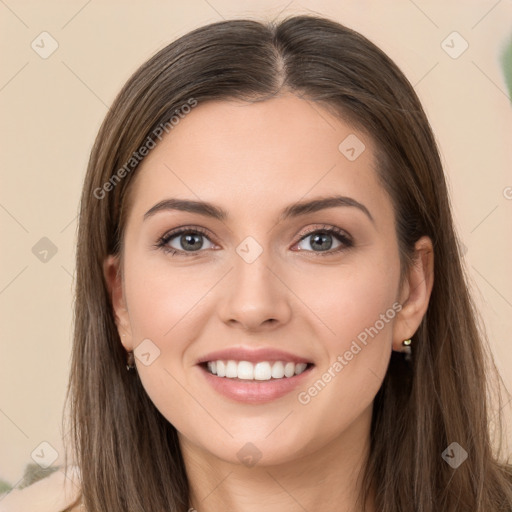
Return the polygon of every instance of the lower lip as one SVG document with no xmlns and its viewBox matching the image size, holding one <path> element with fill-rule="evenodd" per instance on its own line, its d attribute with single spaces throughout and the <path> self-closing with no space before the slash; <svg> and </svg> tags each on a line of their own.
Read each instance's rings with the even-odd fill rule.
<svg viewBox="0 0 512 512">
<path fill-rule="evenodd" d="M 207 381 L 217 392 L 230 399 L 238 402 L 251 403 L 263 403 L 272 401 L 282 397 L 291 392 L 303 383 L 308 377 L 314 366 L 308 367 L 305 371 L 300 374 L 280 379 L 273 379 L 265 381 L 246 380 L 242 380 L 223 377 L 219 377 L 207 371 L 201 364 L 199 368 Z"/>
</svg>

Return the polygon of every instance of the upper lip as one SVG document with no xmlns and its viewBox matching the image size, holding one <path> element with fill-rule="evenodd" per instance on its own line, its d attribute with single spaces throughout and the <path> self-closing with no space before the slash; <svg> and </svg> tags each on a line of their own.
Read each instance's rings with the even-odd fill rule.
<svg viewBox="0 0 512 512">
<path fill-rule="evenodd" d="M 311 360 L 285 351 L 272 348 L 259 348 L 232 347 L 212 352 L 200 358 L 197 362 L 197 365 L 211 361 L 223 360 L 248 361 L 254 363 L 265 361 L 271 362 L 280 361 L 299 363 L 311 363 Z"/>
</svg>

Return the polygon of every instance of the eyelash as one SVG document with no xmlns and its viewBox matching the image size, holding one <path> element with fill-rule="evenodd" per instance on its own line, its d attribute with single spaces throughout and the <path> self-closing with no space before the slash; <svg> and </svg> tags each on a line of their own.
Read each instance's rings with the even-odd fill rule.
<svg viewBox="0 0 512 512">
<path fill-rule="evenodd" d="M 153 247 L 163 250 L 167 254 L 182 256 L 193 256 L 202 251 L 182 251 L 167 246 L 168 242 L 177 236 L 185 233 L 190 234 L 200 234 L 208 238 L 208 232 L 200 227 L 190 226 L 185 226 L 164 234 Z M 303 234 L 297 243 L 299 243 L 311 235 L 319 233 L 334 235 L 343 245 L 334 250 L 322 251 L 300 250 L 302 252 L 309 252 L 319 256 L 333 255 L 343 250 L 349 249 L 354 245 L 351 239 L 339 228 L 332 226 L 325 226 L 310 230 Z"/>
</svg>

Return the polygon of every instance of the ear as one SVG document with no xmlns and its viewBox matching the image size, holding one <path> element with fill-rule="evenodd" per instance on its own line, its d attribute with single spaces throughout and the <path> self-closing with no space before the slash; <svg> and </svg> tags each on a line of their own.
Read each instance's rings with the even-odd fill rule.
<svg viewBox="0 0 512 512">
<path fill-rule="evenodd" d="M 122 275 L 119 256 L 115 255 L 109 255 L 105 260 L 103 264 L 103 270 L 105 279 L 111 300 L 115 321 L 122 344 L 127 351 L 133 350 L 132 335 L 128 312 L 124 292 L 124 281 Z"/>
<path fill-rule="evenodd" d="M 401 290 L 399 300 L 402 308 L 398 314 L 393 329 L 393 350 L 402 352 L 403 348 L 402 342 L 412 337 L 418 328 L 427 310 L 433 285 L 434 277 L 434 255 L 432 242 L 429 237 L 425 236 L 416 241 L 415 250 L 414 263 L 409 270 Z"/>
</svg>

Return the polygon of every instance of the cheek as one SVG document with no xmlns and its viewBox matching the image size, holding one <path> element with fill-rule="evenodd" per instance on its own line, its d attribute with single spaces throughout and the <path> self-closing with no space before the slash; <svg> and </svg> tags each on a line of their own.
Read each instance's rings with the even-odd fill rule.
<svg viewBox="0 0 512 512">
<path fill-rule="evenodd" d="M 126 261 L 126 291 L 134 348 L 144 340 L 152 340 L 149 346 L 150 364 L 146 365 L 143 357 L 137 360 L 137 373 L 146 392 L 155 406 L 165 418 L 179 430 L 189 431 L 194 430 L 194 425 L 201 425 L 205 423 L 204 410 L 196 406 L 196 393 L 190 394 L 189 369 L 192 364 L 190 357 L 186 359 L 187 349 L 194 340 L 200 337 L 204 324 L 199 317 L 202 310 L 201 298 L 207 294 L 211 281 L 206 276 L 193 272 L 191 265 L 188 269 L 172 268 L 170 264 L 156 265 L 147 259 L 138 266 L 136 257 L 132 257 L 131 261 Z"/>
<path fill-rule="evenodd" d="M 353 265 L 341 266 L 334 271 L 315 274 L 314 287 L 303 284 L 297 292 L 316 316 L 310 315 L 310 324 L 318 317 L 316 332 L 318 340 L 326 356 L 311 387 L 300 389 L 297 400 L 306 410 L 305 420 L 312 430 L 324 428 L 320 423 L 325 420 L 334 430 L 348 424 L 367 407 L 369 407 L 380 387 L 388 366 L 392 348 L 393 325 L 401 306 L 396 300 L 398 288 L 399 270 L 398 255 L 395 260 L 391 251 L 379 254 Z"/>
<path fill-rule="evenodd" d="M 201 310 L 203 302 L 216 280 L 211 271 L 204 271 L 192 265 L 181 267 L 158 257 L 157 261 L 136 254 L 126 263 L 126 292 L 130 319 L 135 345 L 145 338 L 153 339 L 163 348 L 169 345 L 176 353 L 180 348 L 180 340 L 194 339 L 193 327 L 198 325 L 190 320 Z"/>
<path fill-rule="evenodd" d="M 293 289 L 306 307 L 299 306 L 300 310 L 295 313 L 307 314 L 311 325 L 315 325 L 315 330 L 332 357 L 334 353 L 347 350 L 353 340 L 358 339 L 363 342 L 370 332 L 381 340 L 390 339 L 393 320 L 396 316 L 396 312 L 393 308 L 398 291 L 399 265 L 398 259 L 393 259 L 393 254 L 382 251 L 378 254 L 361 257 L 355 255 L 338 266 L 320 267 L 314 272 L 314 278 L 304 273 L 296 276 L 293 282 Z"/>
<path fill-rule="evenodd" d="M 143 357 L 137 360 L 137 372 L 148 395 L 164 417 L 178 429 L 190 430 L 190 425 L 199 425 L 205 423 L 204 410 L 195 406 L 195 401 L 200 395 L 196 393 L 191 394 L 193 378 L 189 371 L 195 362 L 187 351 L 194 342 L 202 337 L 209 318 L 214 312 L 210 305 L 212 301 L 209 294 L 218 279 L 216 272 L 198 265 L 178 266 L 161 258 L 156 262 L 145 256 L 133 251 L 125 261 L 125 287 L 134 347 L 138 346 L 143 340 L 152 340 L 153 348 L 149 344 L 150 362 L 146 367 Z"/>
</svg>

